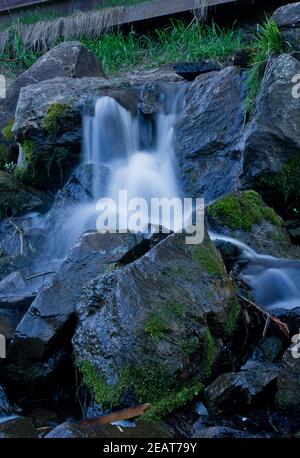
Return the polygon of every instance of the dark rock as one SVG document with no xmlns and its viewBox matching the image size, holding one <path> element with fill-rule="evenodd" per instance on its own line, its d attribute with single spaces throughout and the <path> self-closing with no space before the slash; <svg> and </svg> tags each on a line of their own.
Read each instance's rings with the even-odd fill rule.
<svg viewBox="0 0 300 458">
<path fill-rule="evenodd" d="M 28 381 L 37 381 L 39 375 L 44 378 L 45 373 L 33 369 L 37 367 L 42 369 L 44 361 L 56 350 L 67 342 L 73 330 L 72 319 L 82 286 L 98 274 L 114 267 L 114 263 L 120 262 L 124 256 L 138 244 L 143 238 L 130 234 L 102 234 L 95 232 L 89 232 L 84 235 L 73 247 L 58 271 L 53 278 L 39 293 L 18 327 L 8 350 L 8 361 L 11 372 L 19 376 L 24 366 L 22 377 Z M 56 365 L 59 358 L 55 357 L 54 361 Z M 51 373 L 51 363 L 50 366 L 47 371 Z"/>
<path fill-rule="evenodd" d="M 233 193 L 215 201 L 213 204 L 209 205 L 206 212 L 208 228 L 213 233 L 230 237 L 239 240 L 260 254 L 265 254 L 280 257 L 295 257 L 297 250 L 292 246 L 287 232 L 280 217 L 275 213 L 273 209 L 267 206 L 257 192 L 251 191 L 245 191 L 238 193 Z M 230 241 L 223 243 L 221 239 L 217 246 L 231 265 L 242 254 L 243 248 L 237 245 L 232 248 L 229 247 Z"/>
<path fill-rule="evenodd" d="M 294 342 L 290 348 L 285 352 L 280 369 L 277 385 L 278 389 L 276 396 L 276 404 L 282 409 L 300 412 L 300 361 L 299 357 L 300 353 L 299 351 L 300 347 L 300 336 L 299 334 L 293 338 Z"/>
<path fill-rule="evenodd" d="M 292 3 L 281 7 L 275 11 L 271 18 L 277 25 L 286 43 L 286 47 L 289 52 L 292 49 L 298 52 L 300 51 L 300 2 L 296 3 Z"/>
<path fill-rule="evenodd" d="M 74 78 L 91 77 L 99 77 L 106 78 L 103 70 L 95 55 L 88 50 L 81 42 L 64 42 L 53 48 L 21 75 L 11 84 L 8 90 L 6 99 L 1 102 L 0 131 L 4 128 L 10 119 L 14 117 L 19 95 L 21 88 L 46 80 L 50 80 L 57 77 L 70 77 Z"/>
<path fill-rule="evenodd" d="M 266 187 L 269 178 L 281 170 L 284 164 L 300 150 L 299 128 L 300 130 L 299 101 L 292 96 L 292 77 L 300 72 L 300 62 L 288 54 L 284 54 L 272 59 L 267 69 L 262 85 L 261 93 L 258 99 L 254 117 L 250 123 L 245 134 L 244 160 L 242 181 L 244 186 L 248 188 L 261 189 Z"/>
<path fill-rule="evenodd" d="M 163 426 L 158 424 L 150 423 L 143 421 L 139 421 L 131 427 L 123 426 L 119 427 L 112 425 L 96 425 L 92 426 L 88 425 L 83 425 L 67 422 L 59 425 L 44 437 L 50 439 L 85 438 L 123 438 L 121 439 L 130 438 L 171 438 L 172 436 L 170 432 Z"/>
<path fill-rule="evenodd" d="M 293 242 L 299 245 L 300 243 L 300 222 L 299 220 L 295 220 L 286 225 L 287 230 Z"/>
<path fill-rule="evenodd" d="M 288 325 L 291 335 L 294 335 L 298 333 L 300 329 L 300 306 L 289 310 L 289 309 L 280 309 L 271 310 L 272 315 L 273 315 L 279 318 L 280 320 Z M 299 299 L 299 303 L 300 305 L 300 301 Z"/>
<path fill-rule="evenodd" d="M 250 439 L 262 437 L 266 437 L 263 435 L 255 435 L 251 434 L 246 431 L 236 429 L 228 427 L 222 426 L 201 427 L 201 423 L 198 427 L 194 425 L 194 431 L 192 436 L 193 438 L 212 439 L 223 439 L 227 438 L 236 439 Z"/>
<path fill-rule="evenodd" d="M 8 416 L 13 414 L 14 409 L 12 405 L 8 399 L 5 391 L 3 386 L 1 384 L 0 386 L 0 420 L 1 418 L 1 417 Z"/>
<path fill-rule="evenodd" d="M 19 417 L 11 417 L 4 422 L 0 422 L 0 438 L 4 439 L 19 438 L 38 438 L 39 436 L 37 429 L 34 426 L 31 420 L 27 418 Z"/>
<path fill-rule="evenodd" d="M 83 289 L 83 293 L 76 310 L 78 320 L 73 342 L 75 358 L 91 391 L 95 390 L 96 401 L 102 406 L 111 403 L 110 395 L 116 388 L 118 395 L 113 400 L 114 404 L 130 405 L 134 402 L 132 396 L 139 401 L 150 402 L 166 395 L 175 388 L 175 393 L 171 396 L 172 402 L 188 374 L 189 379 L 204 379 L 211 374 L 221 347 L 221 337 L 233 331 L 239 310 L 235 294 L 220 257 L 207 236 L 201 245 L 186 245 L 184 235 L 172 234 L 156 245 L 143 256 L 125 267 L 97 277 Z M 95 371 L 95 387 L 87 375 L 88 370 Z M 97 392 L 97 376 L 103 382 L 105 389 Z M 128 370 L 127 382 L 123 384 L 122 379 Z"/>
<path fill-rule="evenodd" d="M 250 368 L 254 362 L 261 362 L 274 363 L 282 353 L 284 348 L 283 343 L 278 337 L 274 336 L 269 336 L 263 340 L 260 344 L 255 347 L 251 355 L 248 360 L 243 367 L 243 369 Z"/>
<path fill-rule="evenodd" d="M 267 402 L 267 398 L 265 395 L 267 387 L 278 378 L 279 368 L 276 364 L 254 362 L 245 366 L 244 371 L 227 373 L 221 375 L 208 386 L 204 389 L 204 394 L 209 404 L 211 411 L 216 412 L 229 412 L 241 410 L 257 401 L 259 394 L 263 400 Z"/>
<path fill-rule="evenodd" d="M 218 72 L 198 77 L 189 89 L 186 98 L 186 108 L 184 114 L 177 123 L 176 132 L 175 149 L 178 159 L 185 195 L 197 197 L 204 197 L 207 203 L 239 187 L 239 182 L 238 178 L 241 166 L 241 152 L 239 142 L 243 121 L 244 100 L 245 94 L 242 73 L 235 67 L 228 67 Z"/>
<path fill-rule="evenodd" d="M 26 186 L 21 183 L 10 174 L 0 171 L 0 219 L 9 216 L 9 217 L 16 216 L 29 211 L 38 211 L 47 209 L 50 204 L 50 198 L 44 193 L 36 190 L 28 186 Z"/>
<path fill-rule="evenodd" d="M 175 70 L 178 75 L 189 81 L 195 80 L 199 75 L 220 70 L 220 66 L 216 64 L 213 60 L 203 60 L 198 62 L 184 62 L 186 63 L 180 62 L 175 64 L 174 67 Z"/>
<path fill-rule="evenodd" d="M 250 66 L 251 62 L 251 49 L 240 49 L 235 53 L 233 61 L 233 65 L 243 68 L 247 68 Z"/>
</svg>

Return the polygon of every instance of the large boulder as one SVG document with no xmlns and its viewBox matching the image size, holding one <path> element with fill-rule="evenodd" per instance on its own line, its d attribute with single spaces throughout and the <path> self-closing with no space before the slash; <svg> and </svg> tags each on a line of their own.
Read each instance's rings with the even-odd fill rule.
<svg viewBox="0 0 300 458">
<path fill-rule="evenodd" d="M 271 198 L 275 202 L 275 196 L 280 187 L 284 186 L 283 192 L 289 193 L 298 192 L 299 182 L 295 183 L 294 173 L 298 173 L 298 181 L 300 176 L 295 166 L 298 162 L 295 155 L 299 154 L 300 147 L 299 128 L 300 130 L 299 100 L 293 97 L 293 84 L 292 79 L 295 75 L 300 73 L 300 62 L 290 55 L 284 54 L 272 59 L 268 65 L 262 85 L 261 92 L 257 102 L 255 114 L 246 130 L 244 141 L 243 174 L 242 178 L 243 186 L 258 189 L 273 188 Z M 277 184 L 276 175 L 288 161 L 294 159 L 295 164 L 291 168 L 289 176 Z M 285 206 L 290 204 L 286 198 Z"/>
<path fill-rule="evenodd" d="M 73 78 L 92 77 L 99 77 L 106 78 L 103 70 L 95 55 L 88 50 L 81 42 L 65 42 L 58 45 L 52 49 L 35 62 L 31 67 L 22 74 L 9 86 L 6 99 L 1 101 L 0 127 L 1 131 L 14 116 L 21 88 L 46 80 L 58 77 L 69 77 Z"/>
<path fill-rule="evenodd" d="M 266 403 L 269 402 L 265 392 L 271 383 L 276 381 L 279 371 L 278 365 L 267 363 L 253 362 L 246 366 L 239 372 L 235 372 L 225 373 L 221 375 L 208 386 L 204 389 L 204 395 L 212 412 L 241 411 L 255 402 L 260 394 L 261 399 L 265 396 Z"/>
<path fill-rule="evenodd" d="M 299 347 L 300 337 L 298 333 L 298 356 L 297 353 L 297 348 L 296 341 L 285 353 L 283 357 L 282 364 L 279 374 L 278 381 L 278 390 L 276 396 L 276 402 L 279 407 L 284 410 L 290 410 L 300 412 L 300 368 Z"/>
<path fill-rule="evenodd" d="M 149 414 L 152 418 L 165 414 L 196 396 L 201 388 L 199 381 L 210 377 L 222 346 L 222 340 L 230 335 L 236 327 L 239 307 L 232 283 L 227 275 L 220 256 L 206 234 L 203 244 L 187 246 L 183 234 L 172 234 L 155 246 L 142 257 L 122 268 L 98 276 L 84 288 L 76 309 L 77 325 L 73 341 L 73 345 L 76 362 L 91 393 L 102 407 L 124 405 L 130 405 L 135 402 L 149 402 L 154 405 Z"/>
<path fill-rule="evenodd" d="M 300 50 L 300 2 L 297 2 L 282 6 L 275 11 L 270 19 L 274 20 L 283 36 L 287 46 L 286 47 L 289 51 L 293 50 L 299 52 Z"/>
<path fill-rule="evenodd" d="M 121 262 L 123 258 L 141 242 L 142 237 L 131 234 L 101 234 L 97 232 L 88 232 L 74 245 L 69 254 L 54 277 L 42 288 L 17 328 L 13 340 L 8 349 L 7 359 L 10 376 L 17 380 L 21 379 L 28 382 L 37 381 L 46 377 L 55 370 L 56 366 L 59 362 L 59 357 L 52 357 L 53 353 L 67 345 L 74 328 L 74 315 L 76 304 L 79 299 L 82 286 L 97 275 L 113 268 L 115 263 Z"/>
<path fill-rule="evenodd" d="M 186 109 L 176 126 L 176 135 L 175 148 L 177 155 L 185 193 L 191 196 L 204 197 L 207 203 L 229 192 L 238 188 L 239 184 L 238 178 L 241 166 L 241 153 L 239 141 L 243 124 L 243 117 L 245 90 L 243 82 L 244 78 L 242 72 L 235 67 L 228 67 L 220 71 L 198 77 L 188 90 L 186 98 Z"/>
</svg>

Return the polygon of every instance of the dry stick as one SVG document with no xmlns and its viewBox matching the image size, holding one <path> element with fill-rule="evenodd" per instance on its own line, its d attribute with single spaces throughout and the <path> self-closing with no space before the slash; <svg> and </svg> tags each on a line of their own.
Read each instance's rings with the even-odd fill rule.
<svg viewBox="0 0 300 458">
<path fill-rule="evenodd" d="M 237 295 L 240 300 L 245 303 L 247 308 L 249 307 L 253 307 L 255 309 L 260 313 L 267 319 L 271 320 L 289 339 L 290 336 L 290 332 L 288 326 L 280 320 L 267 312 L 263 310 L 253 302 L 250 300 L 246 298 L 239 293 Z"/>
<path fill-rule="evenodd" d="M 145 403 L 147 404 L 143 404 L 118 411 L 114 412 L 110 414 L 101 416 L 94 419 L 88 420 L 83 420 L 79 422 L 80 425 L 84 425 L 88 426 L 99 425 L 110 424 L 110 423 L 122 420 L 126 420 L 143 415 L 150 407 L 150 403 Z"/>
<path fill-rule="evenodd" d="M 30 280 L 38 277 L 47 275 L 51 274 L 55 274 L 57 272 L 55 271 L 50 271 L 46 272 L 43 272 L 32 275 L 26 278 L 26 280 Z"/>
<path fill-rule="evenodd" d="M 21 228 L 11 220 L 8 221 L 15 227 L 15 228 L 19 234 L 20 238 L 20 254 L 22 257 L 24 249 L 24 245 L 23 232 Z"/>
</svg>

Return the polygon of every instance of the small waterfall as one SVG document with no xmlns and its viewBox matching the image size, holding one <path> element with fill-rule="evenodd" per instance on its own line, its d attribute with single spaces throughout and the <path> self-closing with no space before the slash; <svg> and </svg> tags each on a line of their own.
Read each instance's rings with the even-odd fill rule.
<svg viewBox="0 0 300 458">
<path fill-rule="evenodd" d="M 257 253 L 247 245 L 233 238 L 217 234 L 210 233 L 210 238 L 214 241 L 220 241 L 227 242 L 234 246 L 237 250 L 237 261 L 240 267 L 240 275 L 243 281 L 251 288 L 255 302 L 262 307 L 268 310 L 279 308 L 286 309 L 291 309 L 296 307 L 300 307 L 300 261 L 283 259 Z"/>
<path fill-rule="evenodd" d="M 165 111 L 149 118 L 139 115 L 135 116 L 118 103 L 113 97 L 105 96 L 97 99 L 94 103 L 94 109 L 92 115 L 89 109 L 83 118 L 83 165 L 91 165 L 93 170 L 92 179 L 93 200 L 88 202 L 82 202 L 68 210 L 64 213 L 63 218 L 53 230 L 54 236 L 50 242 L 50 252 L 54 255 L 65 254 L 72 243 L 86 231 L 96 229 L 96 221 L 99 214 L 96 209 L 96 204 L 99 198 L 110 198 L 118 203 L 120 190 L 126 190 L 128 199 L 142 198 L 149 202 L 151 198 L 165 198 L 182 197 L 176 174 L 176 158 L 173 150 L 174 132 L 174 125 L 178 115 L 183 108 L 185 86 L 181 88 L 176 88 L 175 97 L 173 92 L 163 94 Z M 157 221 L 147 221 L 152 223 L 165 225 L 163 220 Z M 145 132 L 155 133 L 146 138 Z M 121 213 L 123 208 L 116 208 Z"/>
</svg>

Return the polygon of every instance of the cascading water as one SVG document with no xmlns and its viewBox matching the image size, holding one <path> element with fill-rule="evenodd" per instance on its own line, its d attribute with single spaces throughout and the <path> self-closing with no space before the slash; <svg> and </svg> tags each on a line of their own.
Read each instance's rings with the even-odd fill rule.
<svg viewBox="0 0 300 458">
<path fill-rule="evenodd" d="M 300 261 L 281 259 L 270 256 L 258 254 L 248 246 L 233 238 L 217 234 L 210 233 L 210 238 L 215 242 L 220 241 L 227 242 L 232 245 L 237 249 L 237 261 L 240 267 L 240 275 L 242 279 L 251 289 L 256 303 L 266 309 L 270 310 L 279 308 L 290 309 L 300 306 Z"/>
</svg>

